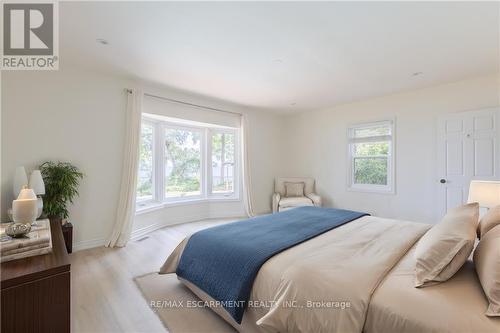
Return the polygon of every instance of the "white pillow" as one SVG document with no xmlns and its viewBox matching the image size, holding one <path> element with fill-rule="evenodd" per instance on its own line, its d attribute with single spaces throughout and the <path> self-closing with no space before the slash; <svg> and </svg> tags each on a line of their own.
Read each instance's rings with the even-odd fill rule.
<svg viewBox="0 0 500 333">
<path fill-rule="evenodd" d="M 416 259 L 415 276 L 415 287 L 423 287 L 446 281 L 454 275 L 462 266 L 470 255 L 474 247 L 479 216 L 479 205 L 476 203 L 472 203 L 450 210 L 446 215 L 441 222 L 432 227 L 419 241 L 416 247 L 415 254 Z"/>
<path fill-rule="evenodd" d="M 489 306 L 486 312 L 486 316 L 491 316 L 500 317 L 500 225 L 498 225 L 482 236 L 478 246 L 474 252 L 474 256 L 473 258 L 477 274 L 485 294 L 487 297 L 489 302 Z"/>
<path fill-rule="evenodd" d="M 304 195 L 304 191 L 305 183 L 303 182 L 285 182 L 285 197 L 303 197 Z"/>
<path fill-rule="evenodd" d="M 500 205 L 498 205 L 488 210 L 488 211 L 482 218 L 479 224 L 478 230 L 478 234 L 479 238 L 482 238 L 487 232 L 495 227 L 495 226 L 500 225 Z"/>
</svg>

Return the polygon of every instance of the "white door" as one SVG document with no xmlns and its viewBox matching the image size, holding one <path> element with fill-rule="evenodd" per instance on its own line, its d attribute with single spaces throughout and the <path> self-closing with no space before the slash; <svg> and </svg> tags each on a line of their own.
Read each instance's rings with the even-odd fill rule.
<svg viewBox="0 0 500 333">
<path fill-rule="evenodd" d="M 474 179 L 481 180 L 498 180 L 500 168 L 500 134 L 498 122 L 500 118 L 500 108 L 457 113 L 444 116 L 438 120 L 438 177 L 437 181 L 439 200 L 439 216 L 442 217 L 449 209 L 466 203 L 470 181 Z"/>
</svg>

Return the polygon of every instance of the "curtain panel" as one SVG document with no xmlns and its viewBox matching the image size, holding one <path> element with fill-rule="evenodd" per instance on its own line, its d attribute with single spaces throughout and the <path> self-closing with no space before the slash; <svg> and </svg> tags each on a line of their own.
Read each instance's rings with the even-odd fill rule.
<svg viewBox="0 0 500 333">
<path fill-rule="evenodd" d="M 252 195 L 251 190 L 252 186 L 251 183 L 251 179 L 249 157 L 249 125 L 248 116 L 242 113 L 241 118 L 241 153 L 241 163 L 242 167 L 241 169 L 242 173 L 243 197 L 245 208 L 247 216 L 251 217 L 255 216 L 253 205 Z"/>
<path fill-rule="evenodd" d="M 117 211 L 116 218 L 112 232 L 106 243 L 107 247 L 124 247 L 130 238 L 134 221 L 135 211 L 136 191 L 138 170 L 141 126 L 141 118 L 144 93 L 139 89 L 132 89 L 127 91 L 126 124 L 126 133 L 124 143 L 124 158 L 123 162 L 120 192 Z"/>
</svg>

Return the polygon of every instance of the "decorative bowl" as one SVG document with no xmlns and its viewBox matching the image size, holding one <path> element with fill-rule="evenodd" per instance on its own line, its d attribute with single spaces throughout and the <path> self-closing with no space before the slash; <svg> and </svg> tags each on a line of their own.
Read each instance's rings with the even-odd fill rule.
<svg viewBox="0 0 500 333">
<path fill-rule="evenodd" d="M 29 233 L 31 229 L 31 225 L 30 224 L 20 223 L 13 223 L 7 227 L 5 231 L 5 233 L 9 236 L 14 238 L 18 238 L 22 237 L 28 233 Z"/>
</svg>

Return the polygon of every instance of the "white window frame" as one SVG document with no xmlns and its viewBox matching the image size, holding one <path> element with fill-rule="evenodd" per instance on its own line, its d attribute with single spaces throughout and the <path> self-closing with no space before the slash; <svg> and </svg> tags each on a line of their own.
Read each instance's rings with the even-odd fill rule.
<svg viewBox="0 0 500 333">
<path fill-rule="evenodd" d="M 389 119 L 387 120 L 357 124 L 349 126 L 347 131 L 348 153 L 348 163 L 347 188 L 349 191 L 370 192 L 390 194 L 395 194 L 395 123 L 395 119 Z M 354 148 L 356 143 L 384 142 L 389 140 L 389 149 L 387 157 L 387 185 L 363 184 L 356 184 L 354 180 L 354 164 L 355 158 L 361 158 L 355 155 Z M 354 138 L 354 134 L 355 130 L 373 127 L 379 127 L 382 126 L 389 126 L 391 134 L 389 135 L 374 136 L 363 138 Z M 376 158 L 376 156 L 370 156 L 366 158 Z M 387 156 L 380 156 L 385 158 Z"/>
<path fill-rule="evenodd" d="M 207 141 L 207 155 L 208 157 L 206 167 L 207 165 L 207 192 L 209 197 L 213 199 L 229 199 L 236 200 L 239 198 L 240 170 L 240 144 L 239 131 L 235 129 L 229 128 L 217 128 L 210 128 L 207 132 L 208 136 Z M 234 187 L 233 192 L 227 193 L 213 193 L 212 183 L 213 179 L 212 158 L 212 143 L 211 145 L 213 134 L 223 133 L 230 134 L 234 135 L 234 144 L 235 148 L 234 157 L 234 165 L 233 178 Z"/>
<path fill-rule="evenodd" d="M 153 200 L 146 200 L 136 201 L 136 213 L 141 213 L 167 206 L 177 206 L 177 205 L 198 203 L 208 201 L 240 201 L 240 189 L 241 171 L 240 160 L 241 156 L 240 139 L 240 130 L 237 128 L 232 128 L 213 125 L 200 126 L 189 124 L 177 123 L 170 120 L 164 120 L 143 115 L 141 122 L 153 125 Z M 201 133 L 200 151 L 201 151 L 201 178 L 200 176 L 201 191 L 200 195 L 166 198 L 165 188 L 166 183 L 165 166 L 165 129 L 177 129 L 193 131 L 197 131 Z M 212 193 L 212 157 L 211 150 L 212 134 L 222 132 L 235 135 L 234 189 L 233 193 Z"/>
<path fill-rule="evenodd" d="M 162 201 L 167 202 L 178 202 L 187 201 L 198 200 L 202 199 L 206 197 L 206 176 L 205 165 L 207 161 L 206 150 L 206 131 L 203 127 L 193 126 L 180 125 L 172 122 L 168 122 L 164 121 L 166 122 L 161 122 L 162 128 L 162 135 L 160 139 L 162 140 L 163 159 L 160 162 L 162 166 L 161 172 L 163 175 L 162 185 L 163 191 Z M 167 198 L 165 190 L 166 184 L 166 180 L 164 171 L 165 153 L 164 145 L 165 137 L 165 133 L 166 129 L 183 130 L 200 133 L 200 180 L 200 195 L 191 195 Z"/>
<path fill-rule="evenodd" d="M 153 137 L 152 142 L 152 169 L 153 167 L 152 174 L 152 198 L 136 198 L 136 205 L 140 210 L 140 207 L 145 207 L 156 201 L 155 185 L 157 166 L 155 165 L 156 159 L 156 151 L 157 143 L 155 139 L 157 130 L 155 122 L 148 119 L 142 119 L 141 124 L 141 137 L 142 135 L 142 123 L 147 125 L 152 126 L 152 133 Z M 137 187 L 136 190 L 137 192 Z"/>
</svg>

